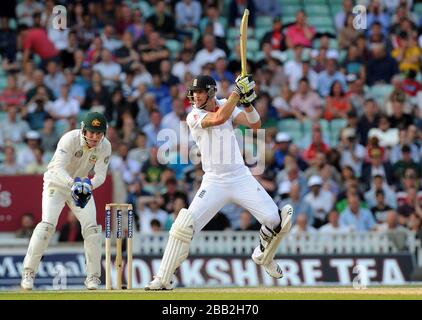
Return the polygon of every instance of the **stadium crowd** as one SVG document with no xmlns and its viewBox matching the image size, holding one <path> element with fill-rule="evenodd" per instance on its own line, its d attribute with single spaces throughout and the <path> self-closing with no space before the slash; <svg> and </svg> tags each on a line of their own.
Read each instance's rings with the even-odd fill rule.
<svg viewBox="0 0 422 320">
<path fill-rule="evenodd" d="M 410 0 L 371 0 L 355 2 L 351 0 L 293 0 L 161 1 L 118 0 L 88 1 L 80 0 L 14 1 L 2 10 L 0 28 L 0 175 L 43 174 L 59 138 L 67 131 L 78 127 L 83 114 L 89 110 L 103 111 L 109 122 L 108 137 L 114 147 L 109 169 L 119 175 L 126 188 L 127 200 L 135 206 L 140 230 L 145 233 L 168 229 L 180 209 L 188 206 L 200 183 L 203 172 L 200 165 L 178 161 L 184 156 L 180 144 L 184 138 L 192 148 L 192 140 L 187 137 L 186 116 L 191 107 L 185 94 L 193 76 L 201 73 L 213 76 L 218 83 L 218 98 L 227 97 L 240 69 L 238 26 L 245 6 L 249 8 L 248 68 L 257 84 L 258 98 L 255 103 L 265 129 L 265 171 L 256 177 L 278 204 L 291 203 L 295 210 L 293 232 L 344 232 L 378 230 L 411 230 L 420 234 L 422 227 L 422 112 L 421 58 L 422 54 L 422 3 Z M 226 205 L 204 230 L 253 230 L 259 228 L 248 213 L 236 205 Z M 171 129 L 178 134 L 171 153 L 174 161 L 166 165 L 160 161 L 158 135 L 161 129 Z M 67 29 L 54 29 L 53 8 L 60 3 L 67 9 Z M 367 7 L 366 28 L 356 29 L 353 8 L 358 3 Z"/>
</svg>

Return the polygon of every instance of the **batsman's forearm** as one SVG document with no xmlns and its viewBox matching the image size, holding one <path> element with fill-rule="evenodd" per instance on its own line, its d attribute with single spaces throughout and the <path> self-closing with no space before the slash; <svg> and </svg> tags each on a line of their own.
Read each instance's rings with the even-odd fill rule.
<svg viewBox="0 0 422 320">
<path fill-rule="evenodd" d="M 240 98 L 240 97 L 236 92 L 232 92 L 224 106 L 217 111 L 219 117 L 223 119 L 223 122 L 227 121 L 230 117 L 234 110 Z"/>
</svg>

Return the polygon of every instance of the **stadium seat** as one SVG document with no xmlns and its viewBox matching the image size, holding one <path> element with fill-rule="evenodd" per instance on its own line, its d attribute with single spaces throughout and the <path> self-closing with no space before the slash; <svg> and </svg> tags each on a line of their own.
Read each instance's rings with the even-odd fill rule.
<svg viewBox="0 0 422 320">
<path fill-rule="evenodd" d="M 166 40 L 165 45 L 170 52 L 170 55 L 172 59 L 175 59 L 180 51 L 181 51 L 182 46 L 180 42 L 181 41 L 170 39 L 168 40 Z"/>
<path fill-rule="evenodd" d="M 309 16 L 314 16 L 312 17 L 319 16 L 329 16 L 330 12 L 329 7 L 324 4 L 318 5 L 312 5 L 306 4 L 305 7 L 305 13 Z"/>
<path fill-rule="evenodd" d="M 256 18 L 256 22 L 255 25 L 256 29 L 260 28 L 264 28 L 268 30 L 269 30 L 272 28 L 273 22 L 273 18 L 268 16 L 259 16 Z"/>
<path fill-rule="evenodd" d="M 279 121 L 277 125 L 278 131 L 290 133 L 292 131 L 296 131 L 302 132 L 302 127 L 300 121 L 296 119 L 283 119 Z"/>
<path fill-rule="evenodd" d="M 374 98 L 377 102 L 378 104 L 382 104 L 387 97 L 388 96 L 390 95 L 393 90 L 394 89 L 392 85 L 388 84 L 379 84 L 372 86 L 370 89 L 369 95 Z"/>
<path fill-rule="evenodd" d="M 297 11 L 303 9 L 303 7 L 298 5 L 287 5 L 289 6 L 284 6 L 281 8 L 282 16 L 291 16 L 295 17 Z"/>
<path fill-rule="evenodd" d="M 333 119 L 330 124 L 330 144 L 332 145 L 336 145 L 338 142 L 340 131 L 346 126 L 347 122 L 347 120 L 345 119 Z"/>
<path fill-rule="evenodd" d="M 144 18 L 147 18 L 154 13 L 154 8 L 146 1 L 141 0 L 139 3 L 139 4 L 141 8 L 142 14 Z"/>
<path fill-rule="evenodd" d="M 283 6 L 292 5 L 301 5 L 302 3 L 302 1 L 300 0 L 278 0 L 278 2 L 283 8 Z"/>
<path fill-rule="evenodd" d="M 255 30 L 255 39 L 257 39 L 260 43 L 266 33 L 270 31 L 272 29 L 271 27 L 269 28 L 257 27 Z"/>
<path fill-rule="evenodd" d="M 414 9 L 413 11 L 419 16 L 417 17 L 421 17 L 422 15 L 422 3 L 418 3 L 414 5 Z"/>
</svg>

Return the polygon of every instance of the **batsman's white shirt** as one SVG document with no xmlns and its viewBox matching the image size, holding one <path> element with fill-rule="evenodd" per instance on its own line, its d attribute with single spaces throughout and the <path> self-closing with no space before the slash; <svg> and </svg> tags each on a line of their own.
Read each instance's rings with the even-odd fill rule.
<svg viewBox="0 0 422 320">
<path fill-rule="evenodd" d="M 234 131 L 233 124 L 234 120 L 242 111 L 236 107 L 228 120 L 220 125 L 206 128 L 202 128 L 201 122 L 209 112 L 204 110 L 195 108 L 187 115 L 187 122 L 194 140 L 198 147 L 201 154 L 201 160 L 204 173 L 203 180 L 199 189 L 188 209 L 193 216 L 195 233 L 200 231 L 214 216 L 221 208 L 229 202 L 235 203 L 252 213 L 260 223 L 272 228 L 277 227 L 280 222 L 277 206 L 265 190 L 252 175 L 250 171 L 245 165 Z M 216 100 L 218 107 L 224 106 L 227 99 Z"/>
<path fill-rule="evenodd" d="M 94 189 L 98 188 L 105 181 L 111 152 L 111 144 L 105 137 L 95 148 L 88 148 L 82 135 L 81 130 L 77 129 L 66 133 L 62 137 L 59 141 L 54 155 L 48 166 L 44 176 L 44 181 L 42 203 L 42 217 L 43 221 L 56 225 L 61 211 L 66 202 L 81 223 L 82 230 L 91 225 L 96 225 L 96 209 L 93 195 L 84 209 L 75 206 L 72 199 L 70 189 L 73 183 L 75 177 L 86 177 L 90 174 L 95 174 L 91 181 Z"/>
</svg>

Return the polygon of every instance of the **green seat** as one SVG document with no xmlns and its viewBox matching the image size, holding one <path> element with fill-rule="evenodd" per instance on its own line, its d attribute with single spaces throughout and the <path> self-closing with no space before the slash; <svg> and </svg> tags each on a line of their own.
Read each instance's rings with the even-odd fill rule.
<svg viewBox="0 0 422 320">
<path fill-rule="evenodd" d="M 147 18 L 155 12 L 154 8 L 146 1 L 140 1 L 139 5 L 140 5 L 142 12 L 142 14 L 144 18 Z"/>
<path fill-rule="evenodd" d="M 278 120 L 277 127 L 278 131 L 289 133 L 294 131 L 295 132 L 302 132 L 302 127 L 300 121 L 296 119 L 283 119 L 279 121 Z"/>
<path fill-rule="evenodd" d="M 273 18 L 268 16 L 259 16 L 256 18 L 255 27 L 258 28 L 265 28 L 270 30 L 272 28 L 273 22 Z"/>
<path fill-rule="evenodd" d="M 329 16 L 315 17 L 317 16 L 312 16 L 308 17 L 307 21 L 310 25 L 315 27 L 322 26 L 332 26 L 333 24 L 333 19 Z"/>
<path fill-rule="evenodd" d="M 345 119 L 333 119 L 330 124 L 330 140 L 331 146 L 337 145 L 339 141 L 339 138 L 340 132 L 347 124 L 347 120 Z"/>
<path fill-rule="evenodd" d="M 247 42 L 247 51 L 251 51 L 252 53 L 256 54 L 257 51 L 259 51 L 259 41 L 255 39 L 248 39 Z"/>
<path fill-rule="evenodd" d="M 418 3 L 414 5 L 414 11 L 419 17 L 422 16 L 422 3 Z"/>
<path fill-rule="evenodd" d="M 320 6 L 325 5 L 327 4 L 326 0 L 305 0 L 304 2 L 305 6 L 308 5 Z"/>
<path fill-rule="evenodd" d="M 372 86 L 370 90 L 370 96 L 374 98 L 377 102 L 378 104 L 382 104 L 385 100 L 392 92 L 394 88 L 392 85 L 388 84 L 378 84 L 373 86 Z"/>
<path fill-rule="evenodd" d="M 294 5 L 299 6 L 303 3 L 302 2 L 301 0 L 278 0 L 279 5 L 283 7 L 284 6 L 289 6 L 287 5 L 296 6 Z"/>
<path fill-rule="evenodd" d="M 281 10 L 283 16 L 295 16 L 297 12 L 298 11 L 302 9 L 303 9 L 303 7 L 298 5 L 287 5 L 282 7 Z"/>
<path fill-rule="evenodd" d="M 305 13 L 309 16 L 328 16 L 330 13 L 329 7 L 324 4 L 318 5 L 312 5 L 306 4 L 305 7 Z"/>
<path fill-rule="evenodd" d="M 270 29 L 272 28 L 264 28 L 260 27 L 259 29 L 258 26 L 255 30 L 255 37 L 260 43 L 266 33 L 272 30 Z"/>
<path fill-rule="evenodd" d="M 169 39 L 170 40 L 166 40 L 165 45 L 169 51 L 171 56 L 173 59 L 177 57 L 178 53 L 180 52 L 182 48 L 182 44 L 177 40 Z"/>
</svg>

